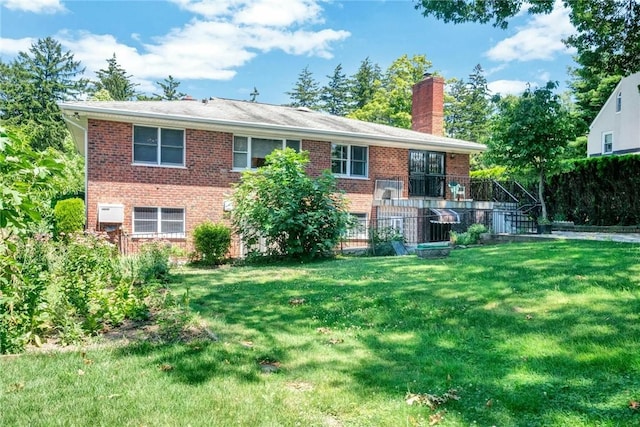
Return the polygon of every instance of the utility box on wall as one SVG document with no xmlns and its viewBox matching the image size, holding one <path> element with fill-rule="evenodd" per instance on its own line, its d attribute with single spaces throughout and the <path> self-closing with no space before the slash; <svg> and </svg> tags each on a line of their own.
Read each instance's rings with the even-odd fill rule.
<svg viewBox="0 0 640 427">
<path fill-rule="evenodd" d="M 98 222 L 101 223 L 120 223 L 120 224 L 124 222 L 124 205 L 108 204 L 98 204 Z"/>
</svg>

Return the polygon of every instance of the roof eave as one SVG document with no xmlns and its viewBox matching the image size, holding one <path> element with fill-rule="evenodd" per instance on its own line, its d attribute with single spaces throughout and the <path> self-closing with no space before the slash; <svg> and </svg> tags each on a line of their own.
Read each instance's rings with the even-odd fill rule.
<svg viewBox="0 0 640 427">
<path fill-rule="evenodd" d="M 366 142 L 370 145 L 387 145 L 391 143 L 403 148 L 430 148 L 459 153 L 476 153 L 486 150 L 486 146 L 482 144 L 449 138 L 424 134 L 426 138 L 407 138 L 377 134 L 309 128 L 258 122 L 251 122 L 222 119 L 217 119 L 159 113 L 108 109 L 92 106 L 64 103 L 58 103 L 61 110 L 70 116 L 83 113 L 93 118 L 134 122 L 141 121 L 164 121 L 184 125 L 200 125 L 196 127 L 207 129 L 213 127 L 217 130 L 236 132 L 243 130 L 254 130 L 270 133 L 288 133 L 310 138 L 325 137 L 321 140 L 329 139 L 349 142 L 353 141 Z"/>
</svg>

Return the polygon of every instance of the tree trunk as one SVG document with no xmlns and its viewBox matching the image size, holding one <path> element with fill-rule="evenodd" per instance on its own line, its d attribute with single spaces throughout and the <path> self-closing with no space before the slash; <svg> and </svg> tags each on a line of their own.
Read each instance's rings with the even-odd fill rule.
<svg viewBox="0 0 640 427">
<path fill-rule="evenodd" d="M 539 178 L 538 193 L 539 199 L 541 206 L 541 218 L 544 219 L 548 219 L 548 215 L 546 205 L 544 198 L 544 183 L 545 175 L 544 170 L 541 169 L 539 172 Z"/>
</svg>

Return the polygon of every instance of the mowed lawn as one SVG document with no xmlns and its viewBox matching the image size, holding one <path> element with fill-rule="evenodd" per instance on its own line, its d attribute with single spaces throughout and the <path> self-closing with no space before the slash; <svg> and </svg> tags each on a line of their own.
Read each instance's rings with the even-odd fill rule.
<svg viewBox="0 0 640 427">
<path fill-rule="evenodd" d="M 132 343 L 126 346 L 0 358 L 0 425 L 13 426 L 128 426 L 471 426 L 640 426 L 640 340 L 640 246 L 613 242 L 561 241 L 484 246 L 452 251 L 450 258 L 426 261 L 413 256 L 378 258 L 347 258 L 321 262 L 198 270 L 188 268 L 177 270 L 172 287 L 179 295 L 187 292 L 190 303 L 220 340 L 179 344 Z"/>
</svg>

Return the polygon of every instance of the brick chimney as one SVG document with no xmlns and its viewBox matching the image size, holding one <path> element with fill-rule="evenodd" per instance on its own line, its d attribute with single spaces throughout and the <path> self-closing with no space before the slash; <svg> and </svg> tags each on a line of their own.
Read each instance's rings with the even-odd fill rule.
<svg viewBox="0 0 640 427">
<path fill-rule="evenodd" d="M 443 125 L 444 121 L 444 78 L 432 75 L 427 73 L 422 80 L 413 86 L 412 99 L 412 130 L 441 136 L 445 134 Z"/>
</svg>

